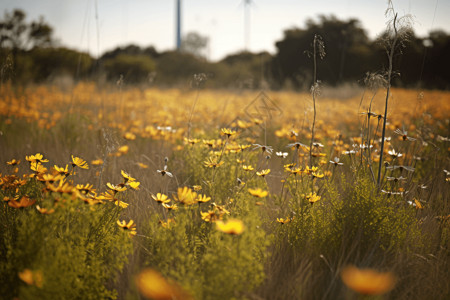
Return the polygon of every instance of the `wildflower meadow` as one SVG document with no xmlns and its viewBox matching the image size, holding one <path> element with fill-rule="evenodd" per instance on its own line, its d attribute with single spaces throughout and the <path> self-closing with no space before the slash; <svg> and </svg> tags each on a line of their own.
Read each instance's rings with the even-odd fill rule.
<svg viewBox="0 0 450 300">
<path fill-rule="evenodd" d="M 320 35 L 314 35 L 308 55 L 312 66 L 303 79 L 311 89 L 270 88 L 261 83 L 257 88 L 221 89 L 207 85 L 216 78 L 206 73 L 190 74 L 185 83 L 177 85 L 128 84 L 122 75 L 117 82 L 102 80 L 96 68 L 90 78 L 75 80 L 70 84 L 39 82 L 19 84 L 2 64 L 0 78 L 0 298 L 25 300 L 48 299 L 142 299 L 165 300 L 198 299 L 450 299 L 449 247 L 450 243 L 450 92 L 420 86 L 405 88 L 392 82 L 397 76 L 393 65 L 405 32 L 394 14 L 390 31 L 385 34 L 385 51 L 383 71 L 367 73 L 365 80 L 338 88 L 321 83 L 317 64 L 329 51 Z M 16 49 L 14 61 L 32 62 Z M 82 74 L 82 58 L 78 57 L 77 75 Z M 135 68 L 141 64 L 135 56 L 131 61 Z M 24 14 L 16 11 L 16 19 L 23 20 Z M 429 63 L 423 55 L 422 70 Z"/>
<path fill-rule="evenodd" d="M 267 91 L 238 93 L 197 88 L 179 90 L 101 88 L 91 83 L 80 83 L 70 92 L 47 86 L 31 86 L 18 91 L 5 84 L 1 89 L 0 125 L 1 137 L 1 255 L 2 297 L 24 299 L 206 299 L 356 299 L 362 295 L 395 299 L 440 299 L 449 294 L 448 277 L 449 208 L 448 201 L 450 179 L 449 150 L 449 94 L 445 92 L 391 89 L 381 170 L 378 174 L 385 90 L 366 90 L 360 95 L 345 100 L 318 96 L 313 140 L 311 129 L 313 114 L 311 94 Z"/>
</svg>

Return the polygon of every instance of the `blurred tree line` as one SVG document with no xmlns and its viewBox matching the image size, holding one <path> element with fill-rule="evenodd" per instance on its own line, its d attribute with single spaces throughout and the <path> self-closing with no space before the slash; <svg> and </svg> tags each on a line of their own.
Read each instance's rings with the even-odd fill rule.
<svg viewBox="0 0 450 300">
<path fill-rule="evenodd" d="M 20 84 L 32 82 L 49 82 L 63 76 L 76 80 L 104 80 L 108 82 L 116 82 L 121 79 L 128 84 L 137 84 L 167 86 L 189 83 L 194 74 L 203 73 L 208 75 L 208 87 L 233 88 L 259 88 L 263 87 L 282 88 L 309 89 L 312 83 L 312 42 L 316 34 L 321 36 L 325 44 L 326 56 L 318 62 L 319 79 L 329 85 L 337 85 L 348 82 L 357 82 L 362 84 L 367 73 L 383 73 L 387 63 L 386 51 L 382 36 L 371 41 L 357 19 L 341 20 L 333 16 L 320 16 L 315 20 L 308 20 L 303 28 L 293 28 L 285 30 L 283 39 L 275 43 L 277 52 L 274 56 L 267 52 L 258 53 L 242 52 L 232 54 L 217 62 L 210 62 L 204 57 L 209 40 L 196 33 L 188 33 L 183 39 L 181 51 L 171 51 L 159 52 L 152 46 L 145 48 L 134 45 L 116 48 L 95 59 L 90 55 L 58 45 L 52 37 L 53 29 L 42 17 L 37 21 L 27 22 L 25 13 L 20 10 L 15 10 L 11 13 L 6 12 L 0 23 L 0 80 Z M 430 32 L 428 36 L 423 38 L 417 37 L 411 29 L 406 46 L 395 56 L 394 67 L 398 74 L 392 83 L 397 86 L 435 88 L 446 89 L 450 88 L 450 72 L 446 71 L 450 64 L 450 35 L 443 31 L 438 30 Z"/>
</svg>

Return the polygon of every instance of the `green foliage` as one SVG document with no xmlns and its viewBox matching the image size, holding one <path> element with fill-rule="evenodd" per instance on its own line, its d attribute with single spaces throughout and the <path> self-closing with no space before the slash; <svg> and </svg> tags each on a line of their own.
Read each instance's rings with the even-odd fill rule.
<svg viewBox="0 0 450 300">
<path fill-rule="evenodd" d="M 209 64 L 189 53 L 185 53 L 174 51 L 169 51 L 161 54 L 157 61 L 157 69 L 158 73 L 157 82 L 160 82 L 164 84 L 169 84 L 184 83 L 189 82 L 189 78 L 192 78 L 193 74 L 204 73 L 209 73 L 211 68 Z"/>
<path fill-rule="evenodd" d="M 255 160 L 254 155 L 247 150 L 243 153 L 233 154 L 225 150 L 228 141 L 224 141 L 215 154 L 223 164 L 215 168 L 205 167 L 204 161 L 214 150 L 201 143 L 189 144 L 172 160 L 183 166 L 183 173 L 180 178 L 187 177 L 189 185 L 200 185 L 204 188 L 199 192 L 211 197 L 209 202 L 185 206 L 179 204 L 179 210 L 166 212 L 159 208 L 152 216 L 146 227 L 141 230 L 145 232 L 144 245 L 146 266 L 153 268 L 179 283 L 194 295 L 196 299 L 240 299 L 257 287 L 264 278 L 264 267 L 268 255 L 266 251 L 270 238 L 263 228 L 263 221 L 261 217 L 265 214 L 255 204 L 255 200 L 240 185 L 236 179 L 242 168 L 236 161 L 237 157 Z M 218 231 L 214 223 L 203 218 L 201 213 L 214 212 L 216 218 L 241 220 L 245 227 L 241 235 L 231 235 Z M 253 179 L 248 182 L 257 183 L 257 179 Z"/>
<path fill-rule="evenodd" d="M 190 207 L 182 207 L 171 215 L 157 214 L 152 217 L 148 224 L 148 228 L 142 230 L 147 233 L 145 242 L 146 254 L 146 265 L 156 269 L 169 278 L 173 279 L 193 294 L 196 299 L 223 299 L 242 298 L 243 293 L 250 291 L 263 281 L 264 275 L 265 249 L 268 244 L 267 236 L 262 228 L 254 204 L 252 211 L 247 208 L 231 215 L 243 221 L 246 230 L 240 235 L 228 235 L 217 230 L 214 223 L 206 222 L 201 219 L 199 212 L 209 209 L 209 204 L 198 204 Z M 168 218 L 172 220 L 169 224 L 163 226 L 157 222 L 161 219 L 166 224 Z M 250 201 L 244 198 L 238 201 Z"/>
<path fill-rule="evenodd" d="M 34 81 L 38 82 L 51 77 L 56 78 L 57 76 L 68 75 L 72 78 L 85 78 L 89 73 L 93 64 L 93 60 L 88 54 L 65 48 L 35 48 L 29 52 L 29 54 L 33 60 L 34 69 L 33 72 Z"/>
<path fill-rule="evenodd" d="M 112 284 L 115 277 L 122 268 L 132 247 L 131 240 L 127 233 L 121 230 L 116 223 L 120 212 L 114 204 L 110 203 L 94 206 L 86 204 L 82 201 L 67 194 L 54 193 L 41 195 L 42 184 L 33 178 L 21 188 L 20 194 L 25 194 L 37 201 L 35 205 L 24 208 L 12 208 L 3 200 L 1 204 L 0 217 L 2 228 L 0 235 L 0 271 L 2 283 L 0 293 L 6 298 L 10 299 L 16 297 L 23 299 L 48 299 L 52 298 L 63 299 L 113 299 L 117 296 Z M 40 276 L 42 280 L 36 283 L 28 284 L 18 278 L 19 274 L 27 269 Z M 42 208 L 55 208 L 54 214 L 42 214 L 36 208 L 36 204 Z M 0 194 L 2 198 L 9 193 L 4 187 Z"/>
<path fill-rule="evenodd" d="M 373 183 L 368 177 L 358 176 L 354 182 L 342 177 L 343 186 L 338 187 L 331 182 L 324 183 L 324 192 L 321 199 L 312 205 L 306 204 L 301 205 L 294 199 L 290 199 L 291 209 L 295 217 L 291 222 L 284 225 L 276 224 L 278 226 L 276 243 L 284 252 L 288 246 L 288 253 L 297 253 L 297 259 L 294 263 L 301 266 L 308 262 L 316 274 L 325 274 L 320 281 L 305 277 L 303 283 L 298 292 L 305 297 L 322 297 L 328 293 L 333 294 L 339 293 L 339 285 L 333 278 L 343 266 L 350 264 L 361 266 L 383 268 L 391 268 L 400 255 L 405 257 L 424 250 L 426 237 L 420 230 L 419 222 L 416 218 L 416 210 L 397 196 L 388 197 L 383 194 L 377 193 Z M 320 292 L 320 286 L 327 286 L 328 290 Z"/>
<path fill-rule="evenodd" d="M 25 12 L 19 9 L 15 9 L 12 13 L 6 11 L 4 15 L 4 19 L 0 21 L 0 47 L 6 47 L 14 50 L 22 49 L 22 50 L 35 47 L 49 46 L 52 42 L 52 27 L 45 23 L 42 17 L 37 21 L 29 23 L 25 22 L 26 16 Z"/>
<path fill-rule="evenodd" d="M 117 57 L 105 60 L 103 66 L 107 74 L 107 78 L 111 80 L 118 80 L 122 74 L 124 81 L 126 82 L 133 83 L 145 82 L 148 78 L 149 74 L 155 70 L 155 64 L 153 60 L 149 56 L 141 55 L 133 55 L 121 54 L 117 56 Z"/>
</svg>

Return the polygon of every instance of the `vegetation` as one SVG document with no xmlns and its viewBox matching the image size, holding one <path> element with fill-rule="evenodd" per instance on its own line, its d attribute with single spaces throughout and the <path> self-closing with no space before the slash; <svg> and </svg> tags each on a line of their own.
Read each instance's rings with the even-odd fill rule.
<svg viewBox="0 0 450 300">
<path fill-rule="evenodd" d="M 139 291 L 148 296 L 146 276 L 157 276 L 167 284 L 169 293 L 200 299 L 261 298 L 280 299 L 352 298 L 356 295 L 340 279 L 341 271 L 351 264 L 372 276 L 374 272 L 389 272 L 384 278 L 396 278 L 385 284 L 388 299 L 446 298 L 450 292 L 444 278 L 448 278 L 449 193 L 448 130 L 448 93 L 425 91 L 418 99 L 415 91 L 393 89 L 386 131 L 385 157 L 380 191 L 371 170 L 378 168 L 381 120 L 378 116 L 384 105 L 384 91 L 344 100 L 317 98 L 317 115 L 311 167 L 309 163 L 311 130 L 305 124 L 312 119 L 312 111 L 303 112 L 297 108 L 311 105 L 309 95 L 271 91 L 272 102 L 284 113 L 279 116 L 263 114 L 256 118 L 248 104 L 261 107 L 260 96 L 209 91 L 149 90 L 125 89 L 115 92 L 107 92 L 87 83 L 81 83 L 70 93 L 43 86 L 26 88 L 19 99 L 8 85 L 2 86 L 1 128 L 2 135 L 1 218 L 1 271 L 5 294 L 22 299 L 55 297 L 136 299 Z M 144 271 L 141 286 L 136 287 L 134 277 L 147 268 L 158 271 Z M 363 282 L 357 291 L 374 289 Z M 187 131 L 189 120 L 192 128 L 188 138 Z"/>
<path fill-rule="evenodd" d="M 337 56 L 326 44 L 340 41 L 339 32 L 356 30 L 348 47 L 358 46 L 358 40 L 369 43 L 356 23 L 324 18 L 320 24 L 309 23 L 308 30 L 288 33 L 290 43 L 314 30 L 322 34 L 309 36 L 309 73 L 295 84 L 296 73 L 273 76 L 272 82 L 281 86 L 288 80 L 295 86 L 311 77 L 310 93 L 267 90 L 263 78 L 272 78 L 257 67 L 283 61 L 289 47 L 283 42 L 275 59 L 268 54 L 239 53 L 213 65 L 191 53 L 158 53 L 155 49 L 132 46 L 112 51 L 96 62 L 87 55 L 79 56 L 75 73 L 74 57 L 80 54 L 64 48 L 38 47 L 17 49 L 14 70 L 37 65 L 32 56 L 47 61 L 37 73 L 22 72 L 31 78 L 39 73 L 74 76 L 96 69 L 97 82 L 81 81 L 62 87 L 46 84 L 20 84 L 5 72 L 0 85 L 0 273 L 2 296 L 8 299 L 391 299 L 448 299 L 450 215 L 449 199 L 450 179 L 450 93 L 444 91 L 402 89 L 395 86 L 394 71 L 404 38 L 409 32 L 393 14 L 393 35 L 388 30 L 383 37 L 387 53 L 387 71 L 368 72 L 361 88 L 347 87 L 346 97 L 326 96 L 335 94 L 321 84 L 321 68 L 328 57 Z M 208 88 L 223 79 L 227 84 L 241 82 L 239 90 L 213 90 Z M 342 67 L 335 79 L 336 84 L 352 71 Z M 102 71 L 114 83 L 110 85 L 99 80 Z M 320 26 L 343 29 L 329 35 Z M 49 58 L 54 56 L 62 65 L 52 66 Z M 245 87 L 261 87 L 260 91 L 244 90 Z M 160 79 L 166 89 L 153 86 Z M 169 88 L 183 81 L 182 88 Z M 293 56 L 292 64 L 302 61 Z M 242 80 L 254 75 L 255 81 Z M 10 45 L 1 51 L 12 51 Z"/>
<path fill-rule="evenodd" d="M 311 43 L 315 35 L 320 35 L 329 49 L 333 49 L 317 66 L 323 84 L 334 86 L 356 81 L 361 87 L 367 72 L 373 73 L 379 71 L 381 65 L 384 72 L 387 68 L 385 57 L 385 38 L 388 33 L 384 33 L 374 40 L 370 40 L 357 19 L 340 20 L 334 16 L 319 16 L 317 20 L 312 19 L 307 21 L 304 28 L 292 28 L 285 30 L 283 39 L 276 42 L 277 54 L 242 52 L 231 54 L 217 62 L 208 62 L 204 56 L 207 39 L 194 32 L 189 33 L 184 37 L 181 52 L 171 51 L 159 52 L 152 46 L 142 48 L 135 45 L 120 47 L 104 53 L 97 61 L 87 53 L 82 53 L 55 45 L 52 36 L 52 28 L 43 19 L 27 23 L 25 13 L 17 9 L 13 13 L 6 12 L 0 24 L 0 57 L 2 57 L 1 76 L 2 81 L 12 80 L 17 83 L 42 82 L 53 82 L 62 74 L 74 80 L 98 80 L 105 77 L 107 81 L 114 83 L 122 77 L 124 83 L 148 86 L 156 85 L 162 87 L 177 85 L 183 86 L 193 74 L 204 73 L 210 78 L 208 85 L 212 88 L 292 88 L 296 90 L 308 90 L 313 79 L 311 71 Z M 408 32 L 408 47 L 397 53 L 393 58 L 396 69 L 391 84 L 398 87 L 420 87 L 448 89 L 450 80 L 446 67 L 449 63 L 448 53 L 450 42 L 450 35 L 442 30 L 434 30 L 425 37 L 416 37 L 411 26 Z"/>
</svg>

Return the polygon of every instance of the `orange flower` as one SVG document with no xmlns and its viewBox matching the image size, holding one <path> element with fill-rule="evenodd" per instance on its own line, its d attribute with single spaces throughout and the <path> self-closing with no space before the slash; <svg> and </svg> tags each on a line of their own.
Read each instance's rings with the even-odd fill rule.
<svg viewBox="0 0 450 300">
<path fill-rule="evenodd" d="M 380 295 L 388 292 L 393 289 L 396 283 L 396 278 L 392 273 L 388 272 L 379 272 L 375 270 L 371 269 L 361 269 L 354 267 L 356 266 L 349 265 L 342 270 L 341 274 L 341 278 L 345 285 L 351 289 L 361 294 L 368 295 Z"/>
<path fill-rule="evenodd" d="M 23 281 L 29 285 L 34 285 L 40 288 L 41 288 L 43 284 L 43 280 L 42 273 L 41 271 L 32 271 L 29 269 L 24 269 L 23 271 L 18 273 L 19 278 Z"/>
<path fill-rule="evenodd" d="M 144 269 L 136 278 L 136 283 L 139 290 L 141 294 L 145 297 L 149 299 L 160 300 L 183 299 L 193 299 L 185 291 L 174 282 L 170 281 L 165 278 L 158 272 L 152 269 Z"/>
<path fill-rule="evenodd" d="M 17 208 L 23 208 L 28 207 L 34 204 L 37 201 L 31 199 L 26 196 L 22 196 L 20 200 L 19 201 L 13 200 L 9 201 L 8 204 L 10 207 Z"/>
</svg>

